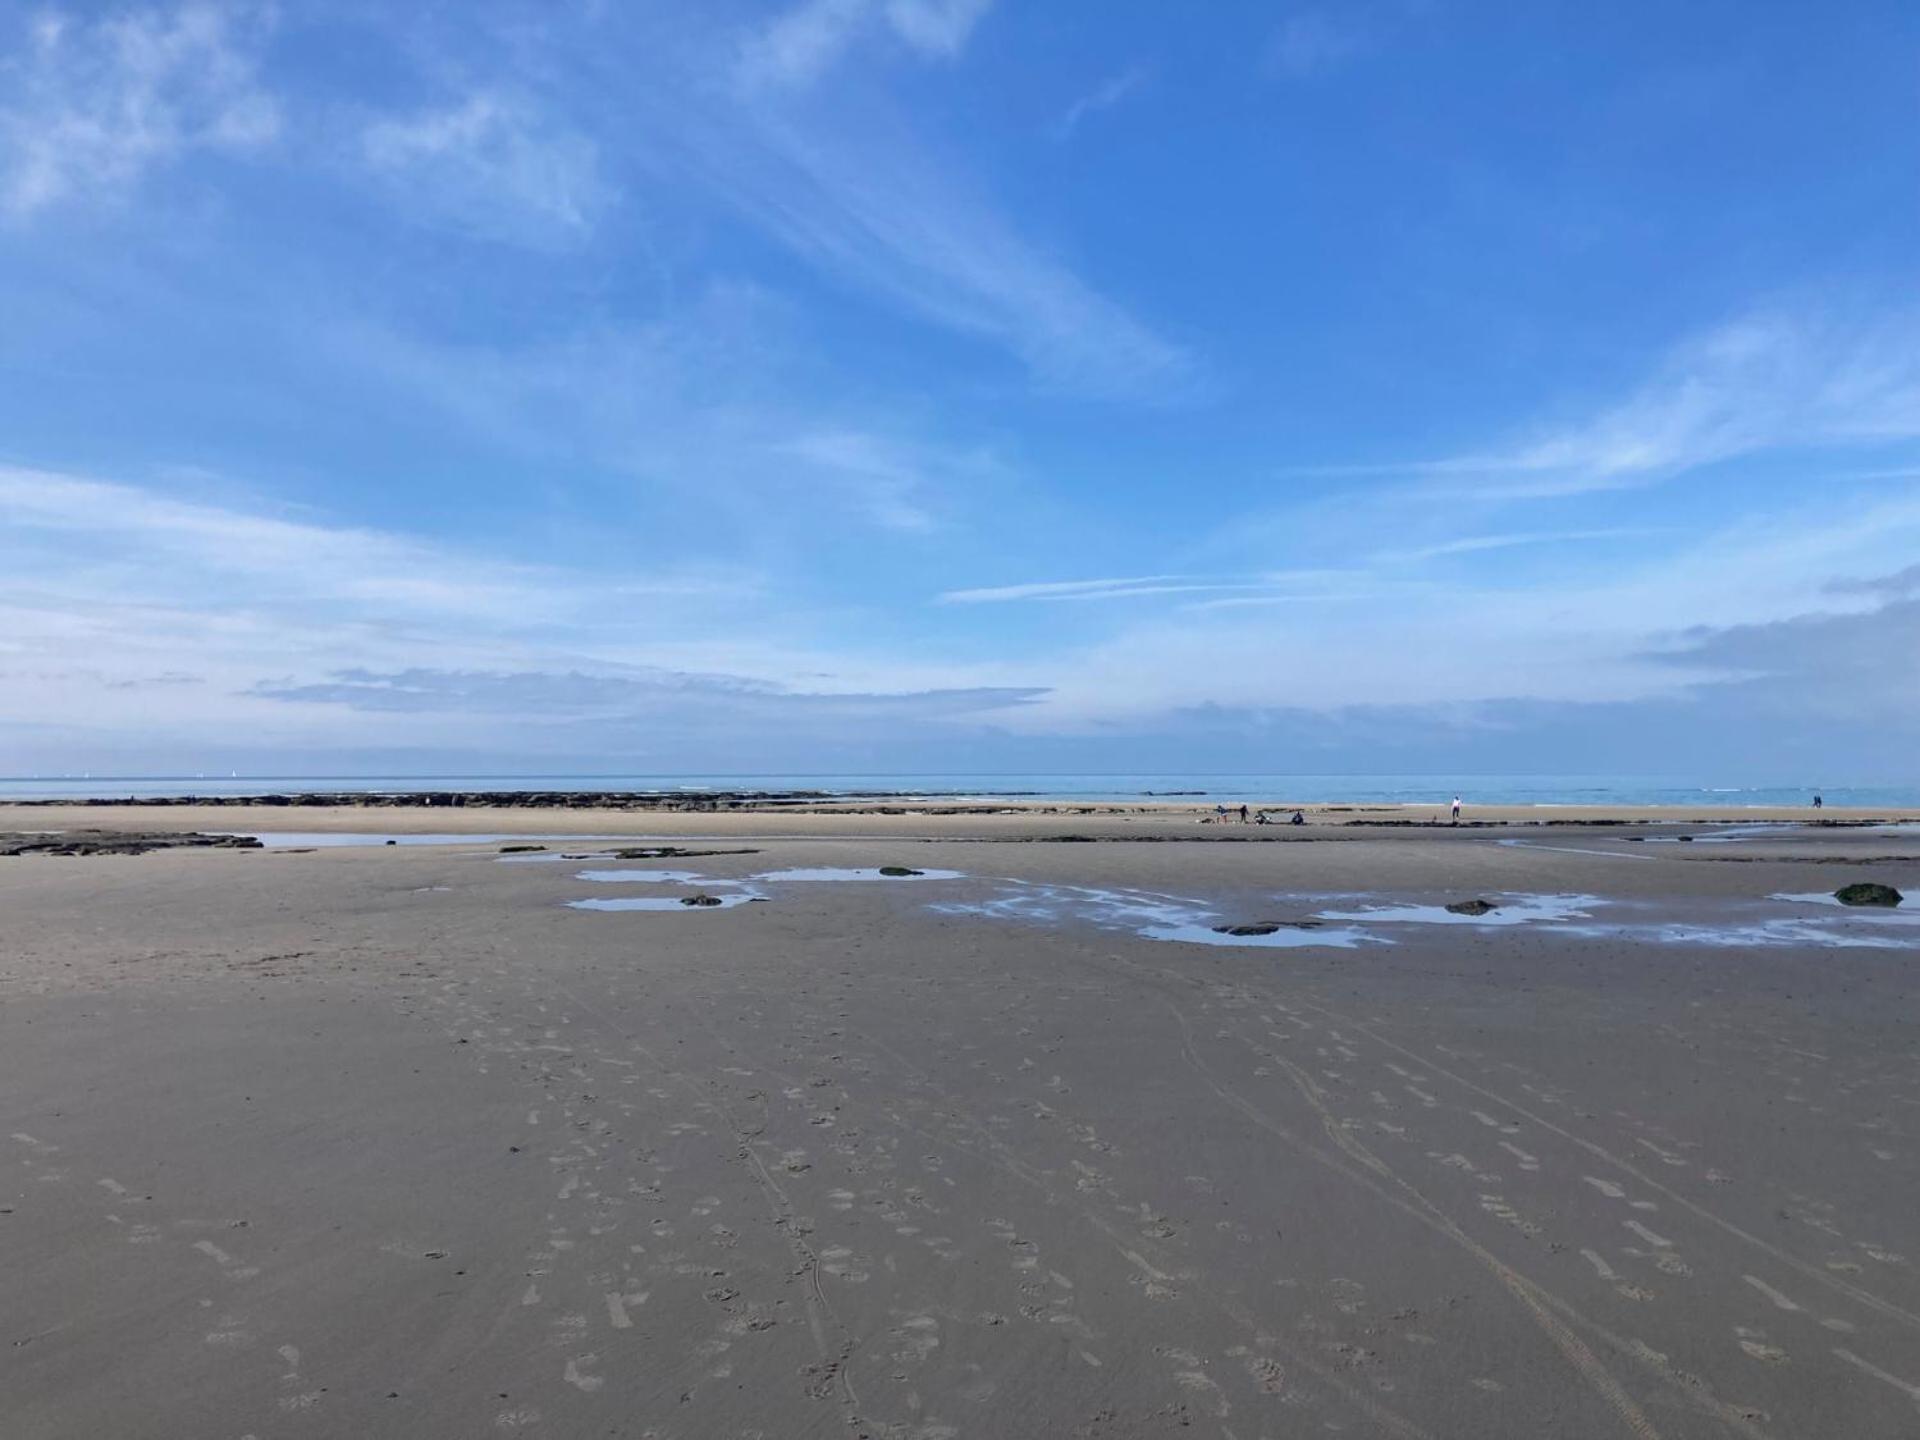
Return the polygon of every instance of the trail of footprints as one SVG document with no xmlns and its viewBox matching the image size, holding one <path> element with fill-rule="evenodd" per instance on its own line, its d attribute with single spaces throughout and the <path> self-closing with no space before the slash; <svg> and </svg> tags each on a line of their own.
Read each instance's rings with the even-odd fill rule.
<svg viewBox="0 0 1920 1440">
<path fill-rule="evenodd" d="M 1528 1177 L 1548 1174 L 1562 1163 L 1610 1208 L 1621 1233 L 1584 1235 L 1571 1246 L 1585 1264 L 1587 1280 L 1638 1306 L 1659 1301 L 1663 1288 L 1701 1279 L 1679 1239 L 1697 1222 L 1677 1212 L 1657 1222 L 1672 1229 L 1672 1237 L 1654 1227 L 1662 1203 L 1636 1191 L 1633 1181 L 1584 1172 L 1595 1160 L 1573 1149 L 1560 1137 L 1467 1100 L 1452 1105 L 1434 1092 L 1448 1088 L 1417 1067 L 1381 1057 L 1375 1077 L 1358 1076 L 1353 1039 L 1332 1026 L 1324 1028 L 1271 999 L 1258 1019 L 1267 1027 L 1261 1037 L 1238 1036 L 1255 1058 L 1267 1062 L 1324 1034 L 1333 1045 L 1314 1044 L 1316 1058 L 1338 1053 L 1343 1070 L 1319 1069 L 1329 1086 L 1372 1107 L 1343 1122 L 1389 1146 L 1416 1144 L 1417 1127 L 1446 1124 L 1454 1136 L 1471 1132 L 1452 1117 L 1463 1117 L 1479 1127 L 1494 1139 L 1505 1160 L 1481 1150 L 1431 1148 L 1422 1152 L 1440 1185 L 1465 1181 L 1487 1187 L 1475 1193 L 1477 1210 L 1530 1241 L 1543 1242 L 1549 1256 L 1568 1250 L 1570 1244 L 1550 1236 L 1545 1222 L 1532 1216 L 1520 1191 Z M 1836 1357 L 1855 1370 L 1920 1399 L 1920 1385 L 1865 1359 L 1834 1339 L 1854 1333 L 1859 1324 L 1831 1310 L 1858 1308 L 1845 1297 L 1827 1293 L 1792 1295 L 1777 1281 L 1742 1272 L 1738 1282 L 1796 1336 L 1770 1332 L 1760 1318 L 1733 1327 L 1732 1342 L 1745 1358 L 1771 1368 L 1794 1363 L 1789 1344 L 1814 1352 L 1804 1358 Z M 1848 1240 L 1830 1204 L 1796 1195 L 1796 1209 L 1782 1211 L 1838 1243 L 1824 1267 L 1835 1274 L 1858 1276 L 1866 1269 L 1855 1254 L 1890 1268 L 1905 1268 L 1906 1256 L 1871 1241 Z M 1718 1185 L 1730 1178 L 1687 1153 L 1696 1148 L 1630 1117 L 1616 1116 L 1636 1131 L 1631 1143 L 1658 1166 Z M 1565 1109 L 1566 1096 L 1552 1088 L 1528 1083 L 1521 1086 L 1533 1106 Z M 1250 1065 L 1248 1073 L 1262 1079 L 1275 1073 L 1271 1063 Z M 1767 1267 L 1769 1257 L 1756 1251 L 1748 1259 Z M 1497 1382 L 1475 1379 L 1474 1385 L 1497 1390 Z"/>
<path fill-rule="evenodd" d="M 714 1317 L 703 1333 L 676 1338 L 677 1355 L 648 1354 L 691 1402 L 703 1385 L 752 1373 L 755 1338 L 808 1322 L 797 1294 L 807 1284 L 858 1288 L 902 1262 L 892 1251 L 830 1239 L 835 1215 L 872 1221 L 940 1267 L 975 1251 L 982 1230 L 1004 1257 L 1007 1310 L 900 1310 L 849 1353 L 828 1356 L 793 1383 L 823 1401 L 835 1395 L 849 1362 L 892 1387 L 861 1402 L 891 1418 L 873 1421 L 873 1433 L 929 1440 L 966 1433 L 965 1413 L 936 1414 L 917 1376 L 953 1364 L 939 1393 L 966 1407 L 990 1403 L 999 1381 L 952 1356 L 957 1331 L 1024 1323 L 1067 1338 L 1078 1364 L 1101 1370 L 1118 1359 L 1075 1309 L 1076 1282 L 1013 1217 L 956 1215 L 942 1200 L 952 1164 L 1034 1165 L 1058 1201 L 1124 1240 L 1129 1283 L 1142 1305 L 1185 1304 L 1180 1207 L 1127 1194 L 1114 1175 L 1122 1153 L 1073 1109 L 1071 1076 L 1029 1055 L 1017 1064 L 1004 1114 L 970 1115 L 907 1070 L 866 1096 L 861 1045 L 829 1028 L 827 1015 L 800 1013 L 769 1064 L 687 1067 L 683 1077 L 737 1116 L 738 1136 L 690 1103 L 657 1063 L 587 1036 L 572 1008 L 532 996 L 518 1007 L 455 982 L 414 996 L 419 1013 L 469 1045 L 477 1071 L 510 1064 L 536 1093 L 525 1113 L 526 1140 L 551 1171 L 553 1203 L 527 1253 L 517 1307 L 552 1350 L 553 1392 L 502 1404 L 493 1421 L 502 1432 L 539 1432 L 573 1398 L 606 1396 L 657 1294 L 693 1286 Z M 1293 1110 L 1279 1064 L 1311 1049 L 1312 1068 L 1351 1132 L 1421 1177 L 1462 1225 L 1476 1215 L 1529 1248 L 1530 1270 L 1571 1294 L 1583 1288 L 1636 1310 L 1656 1310 L 1672 1286 L 1730 1283 L 1750 1298 L 1750 1314 L 1727 1339 L 1744 1362 L 1768 1370 L 1829 1356 L 1853 1377 L 1920 1395 L 1895 1358 L 1860 1341 L 1846 1301 L 1777 1272 L 1755 1251 L 1751 1273 L 1705 1275 L 1691 1253 L 1695 1222 L 1551 1134 L 1477 1097 L 1457 1099 L 1448 1079 L 1264 995 L 1233 995 L 1215 1044 L 1245 1049 L 1248 1079 L 1276 1086 L 1277 1109 Z M 1371 1321 L 1361 1287 L 1337 1279 L 1272 1308 L 1295 1317 L 1292 1341 L 1258 1329 L 1213 1357 L 1187 1345 L 1155 1347 L 1171 1395 L 1165 1415 L 1230 1428 L 1237 1405 L 1343 1403 L 1320 1375 L 1300 1375 L 1299 1354 L 1362 1391 L 1390 1397 L 1397 1381 L 1382 1339 L 1421 1349 L 1444 1343 L 1411 1319 L 1389 1326 Z M 203 1262 L 218 1291 L 200 1301 L 208 1346 L 263 1355 L 262 1390 L 282 1418 L 322 1409 L 328 1398 L 295 1346 L 253 1333 L 243 1299 L 258 1269 L 222 1223 L 171 1221 L 110 1175 L 79 1184 L 131 1246 L 182 1244 Z M 680 1146 L 750 1150 L 794 1195 L 818 1257 L 813 1276 L 768 1259 L 766 1220 L 681 1183 Z M 1851 1277 L 1908 1263 L 1890 1246 L 1847 1238 L 1844 1222 L 1814 1197 L 1797 1197 L 1794 1212 L 1828 1242 L 1833 1273 Z M 1684 1179 L 1724 1182 L 1677 1138 L 1648 1127 L 1631 1138 L 1650 1164 Z M 71 1186 L 76 1170 L 46 1138 L 18 1131 L 11 1143 L 38 1185 Z M 1535 1206 L 1531 1183 L 1576 1175 L 1592 1209 L 1550 1219 Z M 1552 1086 L 1520 1080 L 1529 1107 L 1565 1115 L 1570 1101 Z M 1461 1373 L 1459 1381 L 1491 1399 L 1514 1377 Z M 1250 1244 L 1244 1225 L 1221 1221 L 1212 1243 Z M 1196 1174 L 1183 1183 L 1201 1197 L 1214 1182 Z M 774 1140 L 797 1127 L 814 1141 Z M 1639 1340 L 1652 1366 L 1672 1365 Z"/>
<path fill-rule="evenodd" d="M 248 1285 L 262 1274 L 262 1267 L 244 1258 L 250 1223 L 243 1219 L 199 1219 L 173 1215 L 164 1197 L 139 1192 L 111 1176 L 98 1176 L 71 1189 L 80 1162 L 63 1160 L 64 1147 L 31 1133 L 16 1130 L 9 1136 L 18 1162 L 46 1192 L 48 1202 L 74 1206 L 93 1216 L 124 1243 L 163 1264 L 197 1265 L 213 1282 L 213 1294 L 195 1297 L 192 1330 L 212 1350 L 262 1356 L 269 1336 L 261 1336 L 249 1314 Z M 299 1348 L 282 1343 L 272 1350 L 273 1359 L 258 1361 L 263 1391 L 272 1393 L 270 1413 L 286 1417 L 315 1409 L 328 1395 L 328 1386 L 316 1384 L 302 1367 Z"/>
</svg>

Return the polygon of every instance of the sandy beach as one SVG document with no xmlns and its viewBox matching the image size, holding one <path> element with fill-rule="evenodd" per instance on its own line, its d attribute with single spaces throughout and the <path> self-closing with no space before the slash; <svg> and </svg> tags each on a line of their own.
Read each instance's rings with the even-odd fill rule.
<svg viewBox="0 0 1920 1440">
<path fill-rule="evenodd" d="M 242 831 L 289 838 L 268 848 L 0 858 L 0 1252 L 8 1279 L 0 1402 L 9 1437 L 959 1436 L 1892 1437 L 1920 1434 L 1920 906 L 1857 912 L 1821 901 L 1843 883 L 1874 880 L 1920 895 L 1920 832 L 1906 815 L 1823 815 L 1886 824 L 1752 827 L 1783 813 L 1472 812 L 1459 830 L 1349 822 L 1433 818 L 1312 808 L 1303 828 L 1201 824 L 1211 807 L 1000 807 L 1007 813 L 611 813 L 534 810 L 91 806 L 0 810 L 0 831 Z M 508 838 L 385 845 L 453 832 Z"/>
</svg>

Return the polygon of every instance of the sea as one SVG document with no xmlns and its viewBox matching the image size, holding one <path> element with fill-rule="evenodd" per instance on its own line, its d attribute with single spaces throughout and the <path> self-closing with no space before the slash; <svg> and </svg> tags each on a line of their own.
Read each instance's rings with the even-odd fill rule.
<svg viewBox="0 0 1920 1440">
<path fill-rule="evenodd" d="M 903 774 L 719 773 L 713 774 L 565 774 L 41 776 L 0 777 L 0 801 L 244 796 L 287 793 L 359 794 L 530 790 L 644 793 L 731 791 L 820 792 L 833 795 L 968 798 L 1015 798 L 1106 803 L 1158 799 L 1225 804 L 1345 803 L 1383 805 L 1440 805 L 1459 795 L 1468 805 L 1553 806 L 1775 807 L 1808 805 L 1816 794 L 1832 807 L 1920 808 L 1920 783 L 1818 783 L 1712 784 L 1682 777 L 1604 775 L 1180 773 L 1096 774 Z"/>
</svg>

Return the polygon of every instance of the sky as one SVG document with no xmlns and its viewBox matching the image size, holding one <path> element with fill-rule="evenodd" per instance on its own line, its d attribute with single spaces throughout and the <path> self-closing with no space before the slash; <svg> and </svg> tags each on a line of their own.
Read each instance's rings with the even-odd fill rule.
<svg viewBox="0 0 1920 1440">
<path fill-rule="evenodd" d="M 1920 780 L 1920 13 L 1910 3 L 1285 3 L 980 0 L 485 0 L 414 7 L 346 0 L 0 4 L 0 774 L 616 772 L 1625 772 L 1773 783 Z"/>
</svg>

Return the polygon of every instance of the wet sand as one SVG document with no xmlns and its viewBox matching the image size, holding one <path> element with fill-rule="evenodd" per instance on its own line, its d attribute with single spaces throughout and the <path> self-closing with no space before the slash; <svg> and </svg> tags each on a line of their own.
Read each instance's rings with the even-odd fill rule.
<svg viewBox="0 0 1920 1440">
<path fill-rule="evenodd" d="M 501 863 L 498 843 L 0 858 L 0 1259 L 8 1276 L 0 1398 L 7 1436 L 591 1436 L 1913 1436 L 1920 1422 L 1920 925 L 1783 899 L 1869 878 L 1920 892 L 1920 834 L 1823 828 L 1664 844 L 1674 828 L 1394 831 L 1318 824 L 1278 836 L 1168 817 L 1091 817 L 1109 843 L 1053 843 L 1060 817 L 487 815 L 461 819 L 485 832 L 719 835 L 758 854 Z M 116 811 L 14 810 L 0 826 L 433 832 L 457 828 L 444 813 Z M 1142 931 L 1282 921 L 1285 943 L 1179 944 Z M 569 901 L 744 894 L 752 903 L 607 914 Z M 1433 905 L 1490 896 L 1514 923 L 1427 923 Z M 960 878 L 794 879 L 783 870 L 960 871 Z"/>
</svg>

